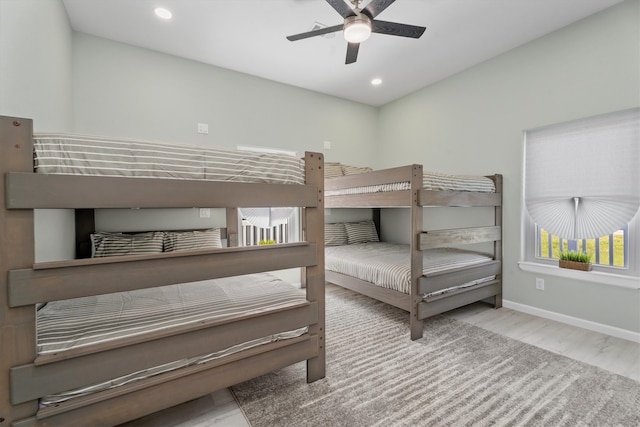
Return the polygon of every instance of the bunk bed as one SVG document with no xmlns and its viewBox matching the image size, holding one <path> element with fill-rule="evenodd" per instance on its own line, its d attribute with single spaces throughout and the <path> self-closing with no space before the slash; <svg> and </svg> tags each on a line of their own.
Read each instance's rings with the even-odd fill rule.
<svg viewBox="0 0 640 427">
<path fill-rule="evenodd" d="M 488 177 L 453 176 L 436 173 L 424 173 L 422 165 L 413 165 L 374 171 L 361 170 L 345 175 L 335 173 L 325 180 L 325 208 L 373 208 L 375 229 L 370 233 L 371 238 L 357 239 L 355 244 L 348 244 L 349 236 L 339 239 L 339 232 L 327 236 L 325 261 L 327 282 L 334 283 L 400 308 L 410 313 L 410 334 L 413 341 L 423 336 L 423 319 L 480 300 L 491 299 L 496 309 L 502 305 L 502 176 L 498 174 Z M 491 223 L 482 226 L 423 231 L 424 208 L 432 206 L 447 207 L 489 207 L 493 212 Z M 407 246 L 376 243 L 380 234 L 380 207 L 408 207 L 410 212 L 410 242 Z M 480 254 L 462 249 L 467 244 L 487 245 L 490 253 Z M 367 235 L 365 222 L 357 224 L 360 236 Z M 325 230 L 330 230 L 342 224 L 325 224 Z M 442 262 L 450 256 L 454 255 L 454 263 Z M 373 263 L 378 270 L 369 269 Z"/>
<path fill-rule="evenodd" d="M 172 170 L 160 165 L 159 177 L 145 164 L 133 172 L 110 167 L 112 159 L 93 170 L 85 161 L 59 166 L 47 164 L 45 151 L 39 153 L 31 119 L 0 117 L 0 190 L 3 207 L 0 211 L 0 306 L 1 332 L 0 426 L 24 426 L 117 425 L 295 363 L 306 361 L 308 383 L 325 376 L 324 322 L 323 155 L 308 152 L 290 168 L 301 171 L 283 174 L 283 167 L 262 167 L 262 163 L 224 157 L 220 169 L 200 154 L 188 153 L 187 166 Z M 106 238 L 91 228 L 94 208 L 188 208 L 195 207 L 227 208 L 227 228 L 215 236 L 215 243 L 225 236 L 230 246 L 189 247 L 170 252 L 156 250 L 156 233 L 146 233 L 142 251 L 51 262 L 34 262 L 34 209 L 75 209 L 78 251 L 86 251 L 88 236 Z M 301 242 L 253 247 L 237 247 L 237 207 L 301 207 L 303 229 Z M 301 267 L 303 290 L 270 276 L 269 271 Z M 55 325 L 60 318 L 92 330 L 94 337 L 79 338 Z M 168 315 L 149 311 L 160 302 L 179 307 L 179 312 Z M 228 175 L 226 166 L 231 162 L 242 165 L 240 172 Z M 125 300 L 134 310 L 113 312 L 110 307 L 124 305 Z M 126 334 L 101 328 L 122 323 Z M 43 135 L 43 140 L 75 139 L 71 136 Z M 193 312 L 186 311 L 185 303 L 196 300 L 200 303 Z M 203 171 L 193 174 L 192 162 L 205 164 Z M 98 322 L 89 324 L 89 315 L 96 315 Z M 85 145 L 93 145 L 90 137 L 82 137 Z M 173 243 L 185 236 L 173 234 Z M 254 176 L 249 170 L 265 169 Z M 155 315 L 166 325 L 152 321 Z M 133 238 L 117 233 L 114 238 Z M 164 151 L 154 146 L 154 154 Z"/>
</svg>

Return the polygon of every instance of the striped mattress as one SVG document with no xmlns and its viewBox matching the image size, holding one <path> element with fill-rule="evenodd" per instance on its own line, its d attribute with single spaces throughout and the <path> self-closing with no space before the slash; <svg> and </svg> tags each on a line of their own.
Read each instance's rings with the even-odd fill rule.
<svg viewBox="0 0 640 427">
<path fill-rule="evenodd" d="M 423 189 L 427 190 L 442 191 L 456 191 L 477 192 L 492 193 L 496 191 L 495 184 L 493 180 L 487 177 L 481 176 L 459 175 L 452 175 L 434 172 L 424 172 L 423 177 Z M 362 194 L 411 190 L 410 182 L 402 182 L 355 187 L 337 190 L 329 190 L 325 192 L 327 196 Z"/>
<path fill-rule="evenodd" d="M 410 251 L 409 245 L 380 242 L 338 246 L 325 246 L 325 268 L 331 271 L 351 276 L 374 284 L 382 287 L 408 294 L 411 286 Z M 493 260 L 490 256 L 479 253 L 452 248 L 438 248 L 423 251 L 423 274 L 427 274 L 470 265 L 480 264 Z M 471 286 L 485 281 L 492 280 L 494 276 L 483 278 L 457 286 L 437 291 L 439 295 L 463 287 Z M 423 298 L 431 297 L 437 293 L 427 294 Z"/>
<path fill-rule="evenodd" d="M 228 150 L 199 146 L 180 145 L 149 141 L 139 141 L 131 139 L 65 134 L 35 133 L 34 138 L 34 170 L 39 173 L 53 174 L 156 178 L 294 184 L 304 184 L 304 160 L 289 155 Z"/>
<path fill-rule="evenodd" d="M 37 312 L 37 344 L 39 354 L 61 353 L 68 350 L 140 335 L 154 331 L 211 320 L 220 320 L 244 314 L 258 313 L 305 303 L 306 297 L 304 292 L 268 273 L 262 273 L 140 290 L 50 302 Z M 302 335 L 308 331 L 306 327 L 290 331 L 286 331 L 241 344 L 210 354 L 174 362 L 137 372 L 99 384 L 47 396 L 41 399 L 41 406 L 52 405 L 66 400 L 115 387 L 175 369 L 208 361 L 263 344 Z"/>
</svg>

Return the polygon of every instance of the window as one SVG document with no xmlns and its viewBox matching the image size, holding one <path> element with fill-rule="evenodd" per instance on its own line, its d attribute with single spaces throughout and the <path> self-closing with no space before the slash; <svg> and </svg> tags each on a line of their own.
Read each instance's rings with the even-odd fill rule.
<svg viewBox="0 0 640 427">
<path fill-rule="evenodd" d="M 548 232 L 536 224 L 535 228 L 536 232 L 535 243 L 536 247 L 535 254 L 536 258 L 541 259 L 559 259 L 560 252 L 569 251 L 578 251 L 588 253 L 591 257 L 592 264 L 617 268 L 628 268 L 629 258 L 629 226 L 627 225 L 611 234 L 597 238 L 581 239 L 565 239 L 554 235 Z"/>
<path fill-rule="evenodd" d="M 640 109 L 636 108 L 531 130 L 525 132 L 524 215 L 525 244 L 524 259 L 529 262 L 556 265 L 560 251 L 577 250 L 590 254 L 595 270 L 620 275 L 640 276 L 640 226 Z"/>
<path fill-rule="evenodd" d="M 240 241 L 243 246 L 251 246 L 255 245 L 285 243 L 299 240 L 299 223 L 300 213 L 298 208 L 242 208 L 238 209 L 238 213 L 241 225 L 240 234 Z M 264 147 L 246 146 L 237 145 L 238 151 L 251 151 L 270 154 L 284 154 L 296 157 L 298 152 L 284 149 Z"/>
<path fill-rule="evenodd" d="M 271 227 L 259 227 L 255 225 L 249 220 L 245 218 L 242 218 L 242 242 L 243 246 L 249 246 L 267 244 L 285 243 L 289 242 L 289 220 Z"/>
</svg>

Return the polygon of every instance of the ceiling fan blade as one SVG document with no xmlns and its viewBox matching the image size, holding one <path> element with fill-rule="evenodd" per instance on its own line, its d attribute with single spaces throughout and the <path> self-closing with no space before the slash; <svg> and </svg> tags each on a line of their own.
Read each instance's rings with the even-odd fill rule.
<svg viewBox="0 0 640 427">
<path fill-rule="evenodd" d="M 372 19 L 374 18 L 383 11 L 390 5 L 396 1 L 394 0 L 373 0 L 361 11 Z"/>
<path fill-rule="evenodd" d="M 407 37 L 414 38 L 420 38 L 426 29 L 425 27 L 417 26 L 384 21 L 374 20 L 372 23 L 372 32 L 382 34 Z"/>
<path fill-rule="evenodd" d="M 350 64 L 356 62 L 360 43 L 348 43 L 346 58 L 345 64 Z"/>
<path fill-rule="evenodd" d="M 332 6 L 334 10 L 335 10 L 344 18 L 355 15 L 354 11 L 347 4 L 344 0 L 326 0 L 328 4 Z"/>
<path fill-rule="evenodd" d="M 343 24 L 339 24 L 331 27 L 327 27 L 307 32 L 289 36 L 287 36 L 287 40 L 294 41 L 299 40 L 307 38 L 326 34 L 343 30 Z"/>
</svg>

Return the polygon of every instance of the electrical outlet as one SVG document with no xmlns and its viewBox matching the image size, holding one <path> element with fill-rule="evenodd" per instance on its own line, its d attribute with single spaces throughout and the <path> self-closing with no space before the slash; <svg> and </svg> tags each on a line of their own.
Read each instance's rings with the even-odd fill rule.
<svg viewBox="0 0 640 427">
<path fill-rule="evenodd" d="M 199 210 L 199 214 L 200 218 L 209 218 L 210 216 L 210 208 L 200 208 Z"/>
<path fill-rule="evenodd" d="M 539 290 L 545 290 L 544 279 L 540 278 L 536 278 L 536 289 Z"/>
<path fill-rule="evenodd" d="M 324 149 L 331 149 L 331 141 L 324 141 Z"/>
</svg>

